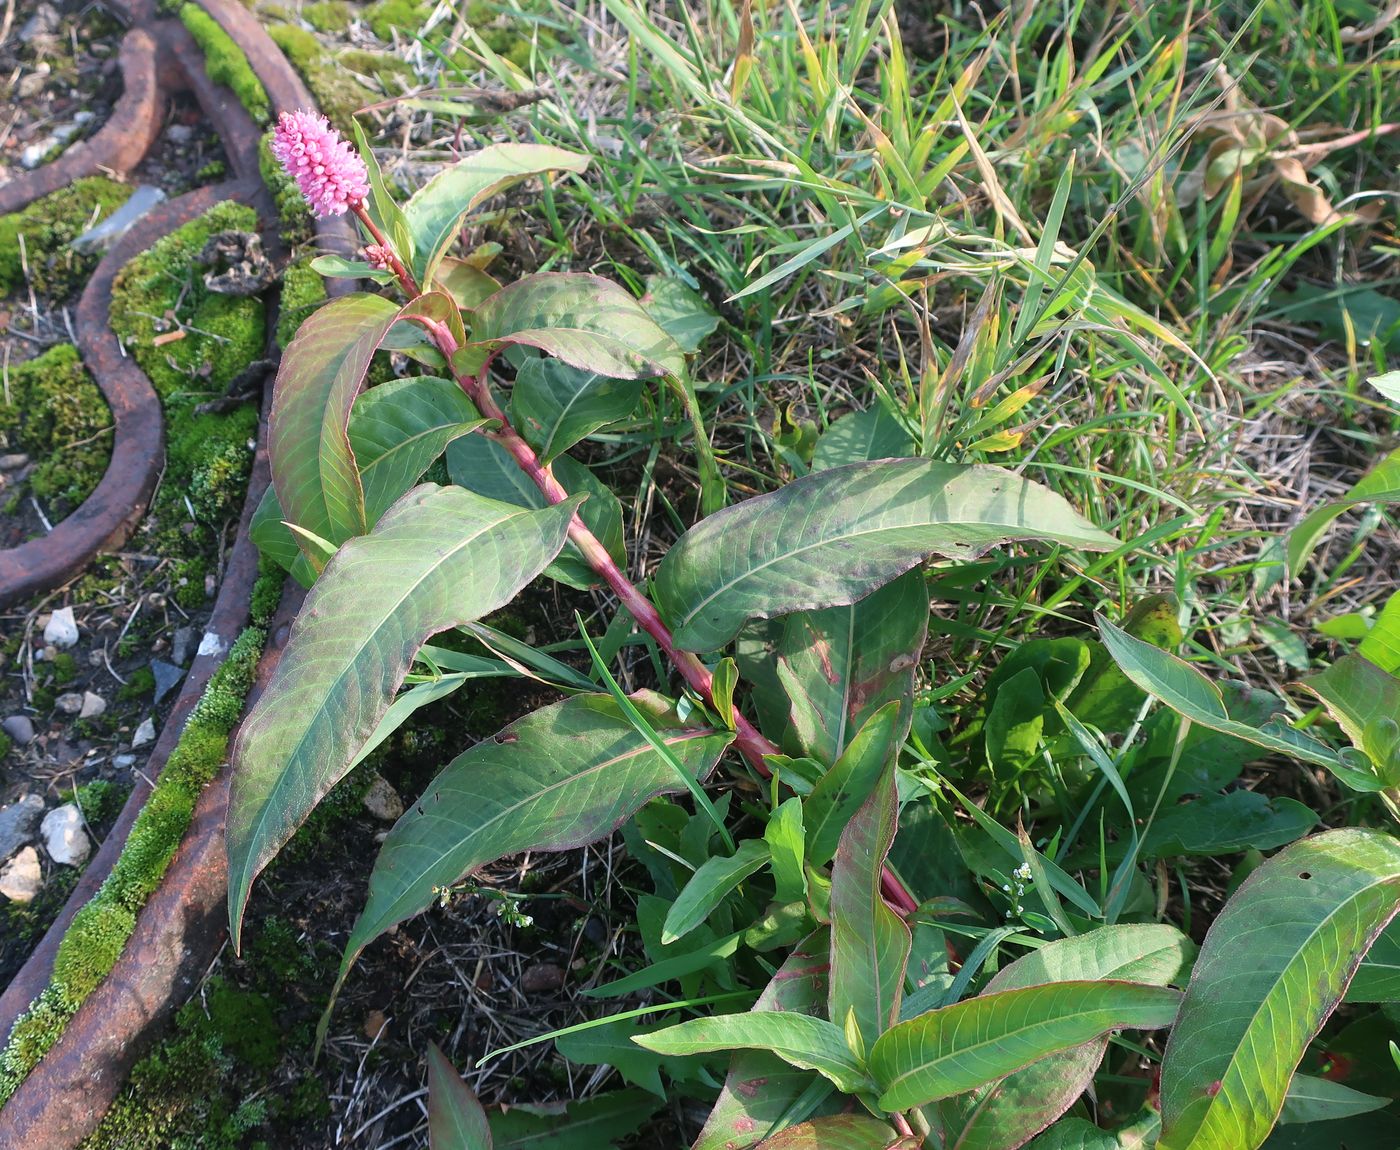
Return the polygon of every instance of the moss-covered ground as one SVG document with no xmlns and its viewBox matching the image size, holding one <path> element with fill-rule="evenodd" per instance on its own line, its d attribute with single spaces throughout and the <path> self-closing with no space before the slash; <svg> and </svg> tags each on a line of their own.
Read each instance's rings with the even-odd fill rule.
<svg viewBox="0 0 1400 1150">
<path fill-rule="evenodd" d="M 186 3 L 179 10 L 179 17 L 203 52 L 207 74 L 214 82 L 226 85 L 232 90 L 256 124 L 265 125 L 271 120 L 271 106 L 266 92 L 242 50 L 208 13 L 194 3 Z"/>
<path fill-rule="evenodd" d="M 18 212 L 0 216 L 0 294 L 8 294 L 29 284 L 41 297 L 64 298 L 82 285 L 97 263 L 98 255 L 80 255 L 68 246 L 72 240 L 103 220 L 124 203 L 131 194 L 131 187 L 103 176 L 80 178 L 70 185 L 37 200 Z"/>
</svg>

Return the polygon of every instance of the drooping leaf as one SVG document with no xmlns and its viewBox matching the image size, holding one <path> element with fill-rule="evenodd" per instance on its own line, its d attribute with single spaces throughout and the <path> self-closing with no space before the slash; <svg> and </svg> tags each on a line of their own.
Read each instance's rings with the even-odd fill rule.
<svg viewBox="0 0 1400 1150">
<path fill-rule="evenodd" d="M 887 1111 L 917 1106 L 955 1095 L 1003 1077 L 1051 1053 L 1079 1046 L 1115 1028 L 1154 1029 L 1171 1025 L 1182 995 L 1169 988 L 1114 981 L 1091 982 L 1067 981 L 988 994 L 934 1010 L 890 1028 L 870 1052 L 869 1069 L 880 1090 L 879 1106 Z"/>
<path fill-rule="evenodd" d="M 370 389 L 356 400 L 350 416 L 349 435 L 363 486 L 366 518 L 371 527 L 395 501 L 416 484 L 428 467 L 441 455 L 449 443 L 485 423 L 455 381 L 427 376 L 391 381 Z"/>
<path fill-rule="evenodd" d="M 902 1137 L 888 1123 L 863 1115 L 852 1114 L 822 1117 L 790 1127 L 759 1144 L 759 1150 L 915 1150 L 920 1144 L 919 1139 Z"/>
<path fill-rule="evenodd" d="M 512 282 L 477 306 L 473 315 L 472 345 L 490 347 L 514 344 L 534 347 L 577 368 L 619 380 L 664 375 L 679 377 L 685 375 L 685 358 L 673 340 L 622 287 L 600 277 L 578 272 L 530 275 Z"/>
<path fill-rule="evenodd" d="M 892 701 L 871 715 L 830 770 L 816 783 L 804 806 L 807 858 L 812 866 L 824 866 L 836 852 L 843 830 L 872 793 L 888 765 L 893 763 L 901 742 L 898 729 L 900 704 Z"/>
<path fill-rule="evenodd" d="M 1167 1047 L 1162 1068 L 1162 1150 L 1206 1150 L 1228 1145 L 1234 1150 L 1252 1150 L 1262 1144 L 1276 1120 L 1292 1076 L 1308 1044 L 1341 999 L 1363 954 L 1400 906 L 1400 843 L 1387 833 L 1346 828 L 1321 834 L 1287 848 L 1255 870 L 1229 901 L 1208 932 Z"/>
<path fill-rule="evenodd" d="M 243 723 L 231 749 L 234 769 L 227 828 L 231 925 L 236 946 L 243 908 L 253 879 L 338 779 L 387 711 L 417 651 L 431 635 L 478 618 L 507 604 L 561 549 L 574 502 L 531 513 L 459 489 L 425 485 L 410 492 L 384 516 L 371 534 L 348 542 L 329 565 L 307 599 L 269 686 Z"/>
<path fill-rule="evenodd" d="M 558 359 L 532 358 L 521 365 L 512 389 L 510 405 L 511 423 L 534 448 L 541 461 L 548 463 L 600 428 L 631 416 L 640 400 L 643 386 L 639 379 L 616 379 L 574 367 Z"/>
<path fill-rule="evenodd" d="M 662 1054 L 679 1055 L 743 1049 L 768 1051 L 792 1065 L 820 1073 L 843 1091 L 854 1093 L 871 1088 L 864 1070 L 847 1046 L 841 1030 L 825 1019 L 783 1011 L 721 1015 L 691 1020 L 637 1039 L 639 1045 Z"/>
<path fill-rule="evenodd" d="M 831 976 L 828 1017 L 844 1028 L 852 1017 L 867 1050 L 898 1017 L 902 988 L 913 938 L 906 923 L 881 897 L 882 866 L 893 842 L 898 820 L 898 790 L 895 767 L 891 758 L 874 789 L 843 830 L 833 863 L 829 907 L 831 922 Z"/>
<path fill-rule="evenodd" d="M 363 494 L 347 430 L 351 407 L 376 348 L 398 316 L 398 308 L 386 298 L 358 292 L 334 300 L 307 317 L 284 352 L 278 369 L 269 420 L 268 445 L 274 488 L 284 518 L 337 543 L 367 529 Z"/>
<path fill-rule="evenodd" d="M 1118 924 L 1100 927 L 1073 937 L 1055 940 L 1014 960 L 991 978 L 985 990 L 989 992 L 1060 981 L 1120 980 L 1163 986 L 1172 984 L 1196 948 L 1180 930 L 1168 924 Z"/>
<path fill-rule="evenodd" d="M 1339 1082 L 1295 1073 L 1289 1085 L 1278 1120 L 1280 1125 L 1298 1124 L 1338 1120 L 1379 1110 L 1391 1104 L 1392 1099 L 1364 1093 Z"/>
<path fill-rule="evenodd" d="M 1378 781 L 1385 786 L 1400 786 L 1400 733 L 1395 729 L 1400 717 L 1400 679 L 1385 672 L 1360 655 L 1346 655 L 1324 670 L 1302 681 L 1299 685 L 1317 696 L 1354 746 L 1369 758 Z"/>
<path fill-rule="evenodd" d="M 641 1090 L 623 1089 L 572 1102 L 537 1105 L 515 1103 L 504 1111 L 488 1114 L 495 1150 L 611 1150 L 619 1141 L 638 1131 L 661 1105 L 661 1100 Z"/>
<path fill-rule="evenodd" d="M 852 463 L 909 456 L 913 452 L 914 443 L 908 431 L 882 404 L 876 403 L 864 410 L 852 412 L 834 421 L 818 440 L 812 456 L 811 470 L 823 470 Z"/>
<path fill-rule="evenodd" d="M 1010 540 L 1040 540 L 1093 550 L 1113 549 L 1117 541 L 1084 521 L 1058 494 L 1000 469 L 912 459 L 850 465 L 819 472 L 709 516 L 683 536 L 660 564 L 654 582 L 657 603 L 683 649 L 706 651 L 723 646 L 748 620 L 853 603 L 933 555 L 963 560 Z"/>
<path fill-rule="evenodd" d="M 478 150 L 433 177 L 413 194 L 403 209 L 414 240 L 413 274 L 421 286 L 429 286 L 439 262 L 446 252 L 466 216 L 488 198 L 528 178 L 555 170 L 582 173 L 589 164 L 588 156 L 545 145 L 516 143 L 498 143 Z"/>
<path fill-rule="evenodd" d="M 435 1043 L 430 1043 L 428 1055 L 428 1117 L 430 1150 L 493 1150 L 492 1136 L 485 1113 L 474 1093 L 460 1077 L 451 1063 Z"/>
<path fill-rule="evenodd" d="M 1391 503 L 1400 501 L 1400 449 L 1396 449 L 1384 458 L 1340 499 L 1327 502 L 1314 510 L 1289 532 L 1287 547 L 1288 573 L 1298 576 L 1329 525 L 1348 509 L 1362 503 Z"/>
<path fill-rule="evenodd" d="M 771 1135 L 780 1121 L 792 1121 L 792 1110 L 819 1080 L 809 1071 L 796 1069 L 773 1054 L 757 1050 L 744 1050 L 734 1053 L 725 1084 L 692 1150 L 745 1150 Z M 818 1013 L 826 1001 L 826 985 L 829 974 L 828 932 L 824 927 L 796 946 L 757 999 L 753 1011 L 780 1011 L 810 1014 Z"/>
<path fill-rule="evenodd" d="M 701 924 L 726 896 L 745 880 L 768 863 L 771 854 L 767 842 L 761 839 L 748 839 L 740 842 L 734 856 L 714 856 L 700 866 L 676 898 L 667 916 L 662 936 L 663 943 L 673 943 Z"/>
<path fill-rule="evenodd" d="M 1393 675 L 1400 671 L 1400 590 L 1391 595 L 1361 639 L 1356 650 L 1357 654 L 1388 674 Z"/>
<path fill-rule="evenodd" d="M 490 861 L 527 850 L 564 850 L 584 845 L 608 834 L 655 795 L 684 791 L 686 785 L 608 695 L 580 695 L 531 713 L 455 758 L 391 829 L 371 874 L 369 899 L 350 936 L 343 970 L 365 945 L 396 923 L 430 906 L 438 890 Z M 634 698 L 678 761 L 696 778 L 704 778 L 733 737 L 732 732 L 682 725 L 664 701 L 651 695 Z"/>
<path fill-rule="evenodd" d="M 485 437 L 474 435 L 455 440 L 448 446 L 446 454 L 449 475 L 453 482 L 487 497 L 527 508 L 539 508 L 548 505 L 544 496 L 501 445 Z M 578 514 L 619 564 L 626 565 L 621 504 L 611 490 L 583 464 L 567 456 L 555 460 L 554 475 L 571 494 L 588 496 Z M 583 591 L 601 580 L 571 542 L 545 572 L 550 577 Z"/>
</svg>

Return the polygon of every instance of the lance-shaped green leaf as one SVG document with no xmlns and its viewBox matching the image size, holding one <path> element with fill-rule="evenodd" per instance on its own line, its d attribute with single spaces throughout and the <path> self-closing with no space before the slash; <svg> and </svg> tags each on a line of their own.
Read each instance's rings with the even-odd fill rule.
<svg viewBox="0 0 1400 1150">
<path fill-rule="evenodd" d="M 581 173 L 587 169 L 589 157 L 552 146 L 520 143 L 498 143 L 475 151 L 451 167 L 440 172 L 416 191 L 403 208 L 414 242 L 413 274 L 421 285 L 427 286 L 466 216 L 492 196 L 528 178 L 555 170 Z"/>
<path fill-rule="evenodd" d="M 458 384 L 450 380 L 425 375 L 387 382 L 367 391 L 355 402 L 350 417 L 349 436 L 359 468 L 368 523 L 372 526 L 397 499 L 415 484 L 452 441 L 484 424 Z"/>
<path fill-rule="evenodd" d="M 1323 833 L 1287 848 L 1255 870 L 1225 906 L 1206 936 L 1162 1063 L 1162 1150 L 1253 1150 L 1265 1141 L 1282 1107 L 1290 1080 L 1308 1045 L 1340 1001 L 1362 957 L 1400 905 L 1400 843 L 1390 833 L 1352 828 Z"/>
<path fill-rule="evenodd" d="M 363 947 L 396 923 L 430 906 L 439 891 L 481 866 L 504 856 L 530 850 L 573 849 L 606 836 L 655 795 L 685 791 L 685 783 L 608 695 L 580 695 L 531 713 L 455 758 L 420 799 L 409 807 L 389 833 L 371 874 L 369 898 L 348 942 L 344 971 Z M 734 735 L 730 731 L 686 726 L 660 697 L 641 695 L 636 699 L 677 761 L 695 778 L 704 779 Z"/>
<path fill-rule="evenodd" d="M 1182 716 L 1209 729 L 1230 735 L 1261 747 L 1329 769 L 1354 787 L 1366 783 L 1360 772 L 1346 767 L 1328 747 L 1295 729 L 1275 721 L 1258 728 L 1230 717 L 1220 689 L 1195 667 L 1179 657 L 1132 636 L 1101 617 L 1097 620 L 1105 647 L 1129 679 Z M 1371 780 L 1375 784 L 1366 789 L 1380 789 L 1379 781 Z"/>
<path fill-rule="evenodd" d="M 687 532 L 665 557 L 654 578 L 657 603 L 683 649 L 713 651 L 730 640 L 748 620 L 853 603 L 933 555 L 967 560 L 998 544 L 1014 540 L 1038 540 L 1091 550 L 1111 550 L 1118 542 L 1080 517 L 1062 497 L 1035 483 L 998 468 L 910 459 L 847 465 L 812 474 L 780 489 L 715 513 Z"/>
<path fill-rule="evenodd" d="M 373 354 L 399 314 L 393 303 L 379 296 L 357 293 L 333 300 L 307 317 L 284 352 L 277 374 L 269 419 L 268 446 L 274 487 L 284 518 L 336 543 L 367 529 L 363 494 L 348 434 L 349 413 Z"/>
<path fill-rule="evenodd" d="M 904 1109 L 955 1095 L 1008 1075 L 1046 1055 L 1078 1046 L 1118 1028 L 1155 1029 L 1172 1024 L 1182 995 L 1173 989 L 1116 981 L 1088 982 L 1070 981 L 987 994 L 930 1012 L 891 1027 L 875 1044 L 869 1057 L 869 1069 L 881 1091 L 879 1105 L 886 1110 Z"/>
<path fill-rule="evenodd" d="M 835 854 L 846 826 L 872 793 L 888 765 L 894 762 L 902 741 L 899 731 L 901 703 L 894 701 L 887 704 L 870 716 L 829 771 L 819 779 L 804 805 L 807 861 L 813 866 L 824 866 Z"/>
<path fill-rule="evenodd" d="M 621 380 L 662 375 L 680 377 L 685 373 L 684 355 L 672 339 L 625 289 L 598 276 L 578 273 L 528 275 L 511 283 L 482 302 L 473 312 L 472 348 L 517 344 L 536 348 L 577 368 Z"/>
<path fill-rule="evenodd" d="M 866 1049 L 898 1018 L 901 993 L 912 942 L 911 932 L 901 917 L 886 903 L 880 891 L 883 865 L 894 839 L 898 818 L 898 790 L 894 763 L 892 758 L 872 792 L 845 827 L 833 862 L 829 910 L 831 921 L 831 976 L 828 1016 L 842 1027 L 853 1017 Z"/>
<path fill-rule="evenodd" d="M 1108 1036 L 1100 1036 L 1082 1045 L 1043 1058 L 1002 1079 L 938 1104 L 950 1150 L 1015 1150 L 1065 1112 L 1089 1086 L 1107 1048 Z M 1114 979 L 1165 985 L 1174 980 L 1195 949 L 1190 940 L 1174 927 L 1163 924 L 1123 924 L 1102 927 L 1077 936 L 1056 940 L 1015 960 L 1001 970 L 988 982 L 984 994 L 1064 980 L 1088 981 Z"/>
<path fill-rule="evenodd" d="M 475 1095 L 437 1045 L 430 1042 L 428 1057 L 428 1117 L 430 1150 L 492 1150 L 493 1142 L 486 1115 Z"/>
<path fill-rule="evenodd" d="M 829 1095 L 831 1088 L 819 1082 L 810 1071 L 796 1069 L 772 1054 L 757 1050 L 742 1050 L 734 1055 L 723 1087 L 692 1150 L 741 1150 L 761 1142 L 783 1121 L 792 1121 L 794 1110 L 806 1098 L 812 1098 L 814 1085 Z M 774 975 L 754 1005 L 753 1011 L 815 1014 L 824 1007 L 830 967 L 828 933 L 824 927 L 799 943 Z M 798 1119 L 811 1115 L 810 1108 L 796 1115 Z"/>
<path fill-rule="evenodd" d="M 826 1020 L 784 1011 L 720 1015 L 692 1020 L 633 1040 L 645 1048 L 666 1055 L 683 1055 L 742 1049 L 768 1051 L 794 1066 L 818 1072 L 849 1094 L 871 1088 L 864 1068 L 849 1049 L 841 1030 Z"/>
<path fill-rule="evenodd" d="M 1391 503 L 1400 501 L 1400 448 L 1384 458 L 1340 499 L 1328 502 L 1315 509 L 1290 531 L 1287 542 L 1287 557 L 1289 573 L 1295 576 L 1299 574 L 1328 526 L 1349 508 L 1362 503 Z"/>
<path fill-rule="evenodd" d="M 749 839 L 741 842 L 733 856 L 711 857 L 698 868 L 676 898 L 667 915 L 662 934 L 662 943 L 668 945 L 678 940 L 703 923 L 728 894 L 770 861 L 769 843 L 761 839 Z"/>
<path fill-rule="evenodd" d="M 877 402 L 867 409 L 850 413 L 835 420 L 817 441 L 811 464 L 813 470 L 823 470 L 852 463 L 913 455 L 914 444 L 909 432 L 882 404 Z"/>
<path fill-rule="evenodd" d="M 643 386 L 640 380 L 617 379 L 573 367 L 557 359 L 535 358 L 526 361 L 519 370 L 511 392 L 511 423 L 533 446 L 542 462 L 549 462 L 598 429 L 631 416 L 640 400 Z"/>
<path fill-rule="evenodd" d="M 850 1114 L 824 1117 L 790 1127 L 761 1143 L 761 1150 L 916 1150 L 922 1144 L 918 1138 L 901 1136 L 889 1124 L 864 1115 Z"/>
<path fill-rule="evenodd" d="M 1375 1111 L 1391 1105 L 1392 1099 L 1361 1092 L 1336 1081 L 1299 1074 L 1293 1074 L 1278 1121 L 1280 1125 L 1301 1124 L 1337 1120 Z"/>
<path fill-rule="evenodd" d="M 1354 746 L 1369 758 L 1377 780 L 1386 787 L 1400 786 L 1400 702 L 1400 679 L 1382 670 L 1360 655 L 1345 655 L 1325 670 L 1302 681 L 1299 685 L 1317 696 Z"/>
<path fill-rule="evenodd" d="M 241 916 L 253 879 L 336 782 L 387 711 L 419 648 L 432 634 L 473 621 L 505 605 L 550 562 L 563 545 L 575 501 L 533 512 L 488 500 L 465 490 L 424 485 L 410 492 L 384 516 L 371 534 L 346 542 L 307 598 L 269 685 L 240 728 L 232 749 L 234 768 L 227 827 L 230 915 L 235 946 L 240 936 Z"/>
</svg>

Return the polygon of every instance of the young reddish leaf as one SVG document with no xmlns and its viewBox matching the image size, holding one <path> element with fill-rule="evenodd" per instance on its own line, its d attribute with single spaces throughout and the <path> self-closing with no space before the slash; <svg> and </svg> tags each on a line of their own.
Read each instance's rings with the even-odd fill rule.
<svg viewBox="0 0 1400 1150">
<path fill-rule="evenodd" d="M 553 559 L 564 543 L 574 501 L 531 513 L 463 490 L 425 485 L 410 492 L 386 514 L 371 534 L 347 542 L 332 560 L 307 599 L 269 685 L 243 723 L 231 749 L 234 768 L 227 827 L 230 921 L 236 947 L 240 936 L 241 916 L 253 879 L 341 776 L 389 707 L 419 648 L 433 634 L 477 619 L 505 605 Z"/>
<path fill-rule="evenodd" d="M 435 1043 L 430 1043 L 428 1059 L 428 1113 L 430 1150 L 492 1150 L 493 1142 L 486 1115 L 472 1090 L 460 1077 L 451 1063 Z"/>
<path fill-rule="evenodd" d="M 1095 551 L 1115 548 L 1118 542 L 1080 517 L 1061 496 L 1033 482 L 998 468 L 909 459 L 847 465 L 818 472 L 709 516 L 683 536 L 659 565 L 654 583 L 658 608 L 671 624 L 680 647 L 705 652 L 727 644 L 748 620 L 853 603 L 933 555 L 970 560 L 995 545 L 1015 540 L 1035 540 Z"/>
<path fill-rule="evenodd" d="M 846 826 L 833 862 L 830 901 L 831 929 L 831 975 L 828 1016 L 842 1027 L 852 1015 L 867 1049 L 896 1020 L 912 939 L 908 926 L 881 896 L 882 869 L 896 832 L 898 811 L 897 782 L 893 757 L 870 795 Z M 899 704 L 893 703 L 871 720 L 872 724 L 889 711 L 891 726 Z"/>
<path fill-rule="evenodd" d="M 1289 847 L 1255 870 L 1229 901 L 1208 932 L 1167 1047 L 1162 1068 L 1162 1150 L 1254 1150 L 1269 1136 L 1304 1050 L 1342 998 L 1362 956 L 1400 907 L 1400 842 L 1387 832 L 1351 828 L 1324 833 Z"/>
</svg>

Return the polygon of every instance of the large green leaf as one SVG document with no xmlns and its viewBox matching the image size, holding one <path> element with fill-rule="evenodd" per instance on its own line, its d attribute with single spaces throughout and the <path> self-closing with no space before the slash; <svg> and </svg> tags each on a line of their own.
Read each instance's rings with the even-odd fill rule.
<svg viewBox="0 0 1400 1150">
<path fill-rule="evenodd" d="M 517 344 L 536 348 L 576 368 L 619 379 L 666 375 L 680 378 L 685 372 L 684 356 L 673 340 L 625 289 L 598 276 L 578 273 L 543 273 L 517 279 L 479 304 L 473 314 L 472 340 L 475 348 Z"/>
<path fill-rule="evenodd" d="M 253 879 L 346 770 L 389 707 L 419 648 L 432 634 L 470 622 L 507 604 L 561 549 L 575 501 L 532 513 L 461 490 L 424 485 L 410 492 L 384 516 L 371 534 L 345 543 L 308 596 L 268 687 L 243 723 L 231 749 L 234 769 L 227 828 L 230 918 L 236 946 L 239 939 L 242 913 Z"/>
<path fill-rule="evenodd" d="M 428 1117 L 430 1150 L 493 1150 L 492 1136 L 485 1113 L 473 1092 L 461 1078 L 451 1063 L 435 1043 L 430 1043 L 428 1055 Z"/>
<path fill-rule="evenodd" d="M 861 1035 L 861 1045 L 867 1050 L 898 1017 L 901 993 L 912 941 L 909 927 L 881 896 L 882 866 L 893 842 L 898 820 L 898 790 L 895 765 L 892 758 L 874 789 L 845 828 L 833 862 L 829 906 L 831 922 L 831 975 L 828 1017 L 844 1029 L 852 1017 Z"/>
<path fill-rule="evenodd" d="M 692 1150 L 744 1150 L 768 1137 L 781 1121 L 793 1121 L 792 1110 L 818 1081 L 810 1071 L 796 1069 L 773 1054 L 759 1050 L 741 1050 L 733 1056 L 724 1086 Z M 824 1007 L 829 969 L 829 934 L 824 927 L 799 944 L 776 972 L 755 1003 L 753 1011 L 783 1011 L 814 1015 Z"/>
<path fill-rule="evenodd" d="M 545 144 L 497 143 L 475 151 L 451 167 L 438 173 L 412 195 L 403 210 L 414 241 L 413 271 L 420 285 L 427 287 L 466 216 L 488 198 L 528 178 L 556 169 L 580 173 L 587 169 L 589 157 Z"/>
<path fill-rule="evenodd" d="M 480 426 L 483 422 L 457 382 L 428 375 L 387 382 L 367 391 L 356 400 L 350 416 L 349 436 L 359 468 L 368 523 L 372 526 L 395 501 L 414 485 L 451 442 Z"/>
<path fill-rule="evenodd" d="M 698 868 L 672 904 L 663 928 L 662 943 L 667 944 L 675 942 L 700 925 L 730 892 L 769 862 L 770 850 L 768 843 L 761 839 L 748 839 L 741 842 L 733 855 L 712 857 Z"/>
<path fill-rule="evenodd" d="M 511 423 L 534 448 L 542 462 L 548 463 L 596 430 L 630 416 L 640 400 L 643 386 L 638 379 L 616 379 L 574 367 L 557 359 L 533 358 L 521 365 L 511 392 Z"/>
<path fill-rule="evenodd" d="M 857 1114 L 822 1117 L 790 1127 L 760 1144 L 760 1150 L 916 1150 L 921 1144 L 918 1138 L 901 1136 L 888 1123 Z"/>
<path fill-rule="evenodd" d="M 1289 847 L 1252 872 L 1210 927 L 1165 1053 L 1162 1069 L 1162 1150 L 1253 1150 L 1266 1139 L 1279 1113 L 1291 1079 L 1309 1043 L 1341 999 L 1364 953 L 1400 906 L 1400 842 L 1388 833 L 1357 829 L 1330 831 Z"/>
<path fill-rule="evenodd" d="M 1390 675 L 1400 672 L 1400 590 L 1390 596 L 1359 643 L 1355 652 Z"/>
<path fill-rule="evenodd" d="M 488 1114 L 495 1150 L 612 1150 L 620 1140 L 636 1132 L 661 1105 L 661 1100 L 641 1090 L 624 1089 L 573 1102 L 538 1105 L 514 1103 L 506 1110 Z"/>
<path fill-rule="evenodd" d="M 1391 1099 L 1362 1092 L 1337 1081 L 1294 1073 L 1278 1118 L 1279 1125 L 1298 1124 L 1340 1120 L 1381 1109 L 1391 1104 Z"/>
<path fill-rule="evenodd" d="M 1233 853 L 1249 849 L 1274 850 L 1307 835 L 1317 824 L 1320 818 L 1309 806 L 1287 797 L 1267 795 L 1246 789 L 1236 789 L 1224 793 L 1210 794 L 1158 811 L 1141 843 L 1140 852 L 1144 858 L 1165 859 L 1186 855 L 1213 856 Z M 1122 850 L 1109 849 L 1108 857 L 1118 858 Z"/>
<path fill-rule="evenodd" d="M 794 1066 L 817 1071 L 849 1094 L 869 1089 L 870 1084 L 862 1066 L 849 1049 L 841 1031 L 831 1022 L 805 1015 L 782 1011 L 720 1015 L 692 1020 L 633 1040 L 643 1047 L 666 1055 L 681 1055 L 743 1049 L 768 1051 Z"/>
<path fill-rule="evenodd" d="M 1111 550 L 1117 542 L 1085 521 L 1060 496 L 1031 481 L 993 467 L 908 459 L 849 465 L 811 474 L 778 490 L 715 513 L 687 532 L 666 556 L 655 574 L 656 600 L 683 649 L 710 651 L 729 642 L 747 620 L 853 603 L 934 554 L 954 559 L 972 558 L 994 545 L 1013 540 L 1042 540 L 1090 550 Z"/>
<path fill-rule="evenodd" d="M 448 446 L 446 454 L 448 472 L 452 482 L 490 498 L 528 508 L 541 508 L 548 505 L 544 496 L 499 443 L 484 436 L 474 435 L 457 439 Z M 555 461 L 554 476 L 569 493 L 588 496 L 578 514 L 619 565 L 626 565 L 621 503 L 612 492 L 586 465 L 566 456 Z M 584 591 L 602 581 L 571 541 L 546 571 L 547 576 Z"/>
<path fill-rule="evenodd" d="M 268 445 L 273 485 L 284 518 L 335 543 L 366 530 L 364 498 L 348 433 L 350 410 L 375 350 L 398 317 L 398 308 L 388 299 L 358 292 L 333 300 L 306 318 L 284 352 L 278 370 L 269 420 Z"/>
<path fill-rule="evenodd" d="M 1047 1056 L 1002 1079 L 939 1104 L 949 1150 L 1015 1150 L 1069 1108 L 1092 1081 L 1107 1046 L 1107 1036 L 1101 1036 L 1075 1048 Z M 1053 941 L 1007 965 L 988 982 L 984 994 L 1058 981 L 1126 980 L 1161 985 L 1174 981 L 1194 950 L 1190 940 L 1174 927 L 1162 924 L 1125 924 L 1102 927 L 1077 936 Z"/>
<path fill-rule="evenodd" d="M 1118 1028 L 1153 1029 L 1171 1025 L 1182 995 L 1169 988 L 1114 981 L 1066 981 L 988 994 L 938 1009 L 893 1026 L 875 1043 L 869 1057 L 869 1070 L 882 1092 L 878 1104 L 885 1110 L 904 1109 L 958 1094 L 1005 1076 L 1049 1054 L 1075 1047 Z"/>
<path fill-rule="evenodd" d="M 673 767 L 634 726 L 609 695 L 580 695 L 531 713 L 455 758 L 418 801 L 410 806 L 388 834 L 371 876 L 369 898 L 347 944 L 346 969 L 363 947 L 394 924 L 430 906 L 437 891 L 488 862 L 528 850 L 562 850 L 581 846 L 607 835 L 655 795 L 686 790 Z M 705 778 L 732 737 L 732 733 L 683 725 L 660 697 L 639 695 L 634 699 L 677 761 L 695 778 Z"/>
<path fill-rule="evenodd" d="M 857 462 L 908 456 L 913 452 L 914 443 L 907 429 L 879 402 L 867 409 L 849 413 L 836 420 L 818 439 L 812 458 L 811 470 L 822 470 Z"/>
<path fill-rule="evenodd" d="M 1346 510 L 1361 503 L 1388 503 L 1400 501 L 1400 449 L 1396 449 L 1383 459 L 1340 499 L 1328 502 L 1315 509 L 1290 531 L 1287 542 L 1287 561 L 1290 574 L 1297 576 L 1317 545 L 1327 527 Z"/>
</svg>

